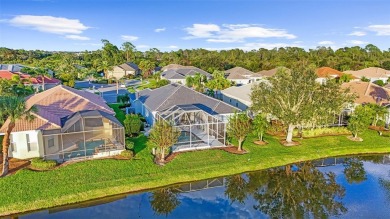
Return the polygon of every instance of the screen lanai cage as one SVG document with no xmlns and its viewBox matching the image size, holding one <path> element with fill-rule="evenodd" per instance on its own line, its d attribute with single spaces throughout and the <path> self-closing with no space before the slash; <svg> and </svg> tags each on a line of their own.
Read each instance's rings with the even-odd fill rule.
<svg viewBox="0 0 390 219">
<path fill-rule="evenodd" d="M 94 158 L 117 155 L 118 154 L 125 149 L 125 139 L 124 128 L 120 122 L 113 116 L 104 112 L 96 110 L 90 111 L 81 111 L 61 119 L 62 129 L 48 130 L 43 131 L 44 158 L 59 161 L 64 161 L 78 159 Z"/>
<path fill-rule="evenodd" d="M 176 105 L 156 114 L 156 120 L 164 120 L 172 123 L 174 127 L 178 129 L 181 133 L 178 139 L 178 142 L 172 146 L 172 151 L 176 152 L 179 151 L 202 149 L 213 147 L 221 147 L 225 146 L 226 140 L 226 128 L 225 130 L 226 123 L 219 117 L 210 114 L 193 105 Z"/>
</svg>

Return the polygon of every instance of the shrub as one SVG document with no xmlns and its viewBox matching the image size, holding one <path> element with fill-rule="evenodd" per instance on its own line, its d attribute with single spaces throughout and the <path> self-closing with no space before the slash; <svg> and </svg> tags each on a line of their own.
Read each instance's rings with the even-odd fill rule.
<svg viewBox="0 0 390 219">
<path fill-rule="evenodd" d="M 126 149 L 128 150 L 132 150 L 134 147 L 134 142 L 128 142 L 126 145 Z"/>
<path fill-rule="evenodd" d="M 132 159 L 134 155 L 133 156 L 133 151 L 129 150 L 125 150 L 121 152 L 120 156 L 124 158 L 131 159 Z"/>
<path fill-rule="evenodd" d="M 347 128 L 343 127 L 327 127 L 325 128 L 306 129 L 304 129 L 302 133 L 302 137 L 316 137 L 330 135 L 345 135 L 350 133 Z M 297 129 L 294 133 L 296 136 L 298 133 Z"/>
<path fill-rule="evenodd" d="M 373 83 L 379 86 L 383 86 L 386 84 L 381 80 L 376 80 L 378 81 L 374 81 Z"/>
<path fill-rule="evenodd" d="M 31 167 L 35 168 L 33 169 L 44 170 L 49 170 L 53 168 L 57 165 L 56 161 L 52 160 L 45 160 L 41 158 L 33 158 L 31 161 Z"/>
</svg>

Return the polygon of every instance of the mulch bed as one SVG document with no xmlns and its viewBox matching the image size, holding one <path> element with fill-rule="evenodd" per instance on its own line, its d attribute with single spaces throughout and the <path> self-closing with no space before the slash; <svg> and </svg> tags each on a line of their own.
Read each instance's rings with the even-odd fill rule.
<svg viewBox="0 0 390 219">
<path fill-rule="evenodd" d="M 230 145 L 226 147 L 215 148 L 221 150 L 234 154 L 238 154 L 240 155 L 248 153 L 248 152 L 244 150 L 240 151 L 236 150 L 239 149 L 235 146 L 232 146 Z"/>
<path fill-rule="evenodd" d="M 297 146 L 301 144 L 302 143 L 294 141 L 292 142 L 287 142 L 287 141 L 283 139 L 284 140 L 280 140 L 280 143 L 283 145 L 288 147 L 293 146 Z"/>
<path fill-rule="evenodd" d="M 17 171 L 24 168 L 28 167 L 30 165 L 30 161 L 28 160 L 23 160 L 14 158 L 10 158 L 9 161 L 9 171 L 8 175 L 13 174 Z M 0 155 L 0 164 L 1 168 L 0 172 L 2 169 L 3 160 L 3 156 L 1 153 Z"/>
<path fill-rule="evenodd" d="M 257 140 L 257 141 L 252 142 L 257 145 L 264 146 L 262 145 L 266 145 L 269 143 L 265 141 L 261 141 Z"/>
</svg>

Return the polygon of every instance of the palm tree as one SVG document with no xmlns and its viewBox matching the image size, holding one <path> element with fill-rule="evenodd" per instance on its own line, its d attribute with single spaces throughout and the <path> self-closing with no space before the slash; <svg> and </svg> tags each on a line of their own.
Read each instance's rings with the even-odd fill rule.
<svg viewBox="0 0 390 219">
<path fill-rule="evenodd" d="M 0 96 L 0 120 L 5 120 L 9 121 L 5 123 L 6 127 L 6 131 L 3 140 L 2 144 L 3 148 L 3 170 L 1 176 L 7 175 L 9 168 L 9 158 L 8 156 L 9 152 L 10 140 L 10 136 L 12 131 L 15 126 L 16 121 L 23 118 L 30 121 L 35 117 L 30 113 L 36 111 L 35 107 L 31 107 L 30 109 L 26 109 L 26 103 L 24 98 L 13 96 Z"/>
</svg>

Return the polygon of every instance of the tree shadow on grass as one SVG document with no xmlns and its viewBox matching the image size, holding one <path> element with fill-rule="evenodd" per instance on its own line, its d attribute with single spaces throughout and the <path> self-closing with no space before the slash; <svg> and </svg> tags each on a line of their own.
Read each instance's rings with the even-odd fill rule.
<svg viewBox="0 0 390 219">
<path fill-rule="evenodd" d="M 142 151 L 147 148 L 147 137 L 141 134 L 141 135 L 137 136 L 139 137 L 126 138 L 126 141 L 127 143 L 132 142 L 134 143 L 134 145 L 132 149 L 136 155 Z"/>
</svg>

